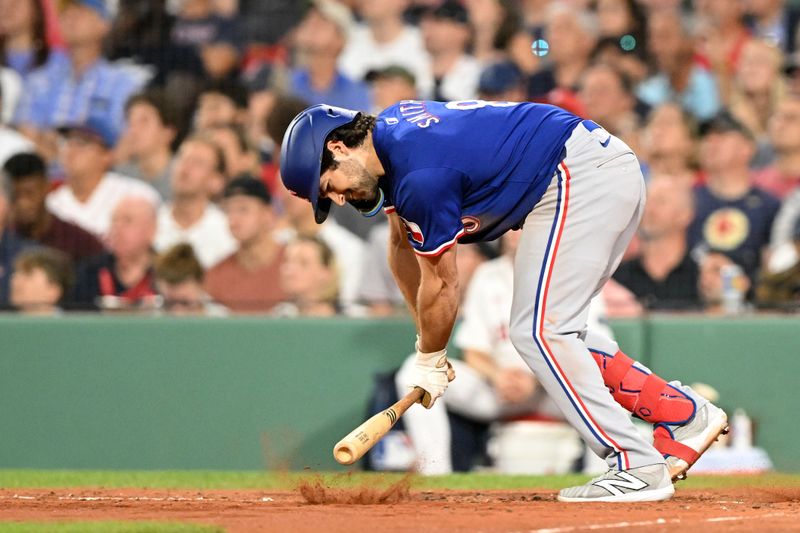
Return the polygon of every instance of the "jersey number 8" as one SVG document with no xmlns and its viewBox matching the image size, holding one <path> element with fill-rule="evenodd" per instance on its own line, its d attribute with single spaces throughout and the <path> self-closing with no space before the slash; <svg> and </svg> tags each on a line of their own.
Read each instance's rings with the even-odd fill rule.
<svg viewBox="0 0 800 533">
<path fill-rule="evenodd" d="M 446 103 L 445 107 L 452 110 L 468 110 L 479 109 L 487 106 L 494 107 L 508 107 L 517 105 L 517 102 L 497 101 L 471 100 L 464 100 L 460 101 L 451 101 Z"/>
</svg>

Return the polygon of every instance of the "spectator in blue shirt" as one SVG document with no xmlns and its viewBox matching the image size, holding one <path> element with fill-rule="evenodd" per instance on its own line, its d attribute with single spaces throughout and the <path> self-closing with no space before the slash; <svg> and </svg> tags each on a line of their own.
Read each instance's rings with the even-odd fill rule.
<svg viewBox="0 0 800 533">
<path fill-rule="evenodd" d="M 91 114 L 104 115 L 117 134 L 122 129 L 125 105 L 129 97 L 143 85 L 144 79 L 123 68 L 111 64 L 102 57 L 103 40 L 110 30 L 110 16 L 103 0 L 69 0 L 63 3 L 59 14 L 59 20 L 66 48 L 66 55 L 52 54 L 45 65 L 34 71 L 27 78 L 15 119 L 16 124 L 30 137 L 36 141 L 42 151 L 52 159 L 55 154 L 55 136 L 53 129 L 62 124 L 82 122 Z"/>
<path fill-rule="evenodd" d="M 708 120 L 716 114 L 720 107 L 720 101 L 717 84 L 712 72 L 695 61 L 694 44 L 679 11 L 661 8 L 650 15 L 648 21 L 648 48 L 654 59 L 656 72 L 639 85 L 637 95 L 642 101 L 653 107 L 669 101 L 677 101 L 698 120 Z"/>
<path fill-rule="evenodd" d="M 755 152 L 755 142 L 751 133 L 729 113 L 724 111 L 703 125 L 702 131 L 705 135 L 701 147 L 700 162 L 706 174 L 706 184 L 695 190 L 695 218 L 688 230 L 690 244 L 701 251 L 722 253 L 741 266 L 752 282 L 756 279 L 762 258 L 761 254 L 769 242 L 770 230 L 780 205 L 776 198 L 754 185 L 749 163 Z"/>
<path fill-rule="evenodd" d="M 352 109 L 368 111 L 371 107 L 368 86 L 362 81 L 351 80 L 341 73 L 337 67 L 337 62 L 346 42 L 347 29 L 350 24 L 350 12 L 346 7 L 331 1 L 316 1 L 308 11 L 295 32 L 294 45 L 300 67 L 291 73 L 291 92 L 311 104 L 325 103 Z"/>
</svg>

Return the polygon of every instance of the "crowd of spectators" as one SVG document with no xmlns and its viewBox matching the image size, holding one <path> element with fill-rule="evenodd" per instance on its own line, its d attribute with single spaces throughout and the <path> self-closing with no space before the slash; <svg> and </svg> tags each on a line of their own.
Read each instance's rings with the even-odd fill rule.
<svg viewBox="0 0 800 533">
<path fill-rule="evenodd" d="M 308 104 L 328 103 L 376 114 L 398 101 L 415 99 L 532 101 L 557 105 L 597 122 L 629 144 L 639 156 L 649 191 L 641 229 L 603 295 L 609 316 L 633 316 L 652 311 L 731 312 L 731 298 L 746 307 L 793 310 L 800 304 L 800 3 L 789 0 L 177 0 L 0 0 L 0 280 L 0 307 L 22 313 L 55 314 L 73 310 L 159 312 L 221 316 L 237 313 L 268 313 L 278 316 L 384 316 L 404 312 L 404 305 L 385 260 L 388 232 L 382 216 L 366 219 L 350 208 L 334 209 L 332 219 L 319 227 L 307 203 L 288 194 L 278 175 L 281 139 L 290 120 Z M 458 245 L 463 288 L 478 265 L 499 254 L 497 242 L 486 246 Z"/>
</svg>

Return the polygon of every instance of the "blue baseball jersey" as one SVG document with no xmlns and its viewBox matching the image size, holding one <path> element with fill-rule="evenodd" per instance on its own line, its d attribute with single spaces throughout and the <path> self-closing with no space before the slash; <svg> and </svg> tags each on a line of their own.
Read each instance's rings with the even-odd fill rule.
<svg viewBox="0 0 800 533">
<path fill-rule="evenodd" d="M 405 223 L 411 245 L 421 255 L 437 255 L 457 242 L 475 242 L 495 239 L 510 229 L 518 228 L 543 195 L 565 153 L 564 143 L 582 119 L 555 106 L 530 103 L 490 102 L 473 100 L 459 102 L 403 101 L 388 108 L 379 115 L 373 136 L 375 150 L 386 172 L 380 183 L 386 198 L 386 212 L 395 212 Z"/>
</svg>

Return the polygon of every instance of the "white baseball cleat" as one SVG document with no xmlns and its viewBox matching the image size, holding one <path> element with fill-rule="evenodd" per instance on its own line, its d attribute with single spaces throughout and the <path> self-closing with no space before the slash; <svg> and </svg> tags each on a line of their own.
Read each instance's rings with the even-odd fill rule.
<svg viewBox="0 0 800 533">
<path fill-rule="evenodd" d="M 668 426 L 660 425 L 656 428 L 654 445 L 661 452 L 667 454 L 666 460 L 672 481 L 685 479 L 687 471 L 712 444 L 722 435 L 728 433 L 729 428 L 727 416 L 725 412 L 711 403 L 707 402 L 698 408 L 694 417 L 687 423 L 681 426 Z"/>
<path fill-rule="evenodd" d="M 559 493 L 557 499 L 562 502 L 615 502 L 620 503 L 661 501 L 670 499 L 674 493 L 674 489 L 667 466 L 662 463 L 624 470 L 611 470 L 584 485 L 562 489 Z"/>
</svg>

